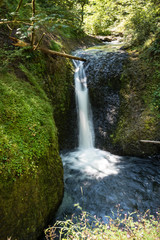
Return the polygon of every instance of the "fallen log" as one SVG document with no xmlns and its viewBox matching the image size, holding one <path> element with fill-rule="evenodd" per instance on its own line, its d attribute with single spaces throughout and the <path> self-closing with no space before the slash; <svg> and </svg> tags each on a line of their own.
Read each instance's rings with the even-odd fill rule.
<svg viewBox="0 0 160 240">
<path fill-rule="evenodd" d="M 59 56 L 72 59 L 82 61 L 86 61 L 86 59 L 79 57 L 78 57 L 64 53 L 55 51 L 45 48 L 41 47 L 37 47 L 36 45 L 32 46 L 29 44 L 16 38 L 12 37 L 9 38 L 14 41 L 13 45 L 21 47 L 30 47 L 34 50 L 39 50 L 45 53 Z"/>
<path fill-rule="evenodd" d="M 145 143 L 160 144 L 160 141 L 156 141 L 148 140 L 140 140 L 140 142 Z"/>
<path fill-rule="evenodd" d="M 74 56 L 64 53 L 58 52 L 44 48 L 40 47 L 38 47 L 38 50 L 40 50 L 45 53 L 56 55 L 67 58 L 78 60 L 82 61 L 86 61 L 86 59 Z"/>
</svg>

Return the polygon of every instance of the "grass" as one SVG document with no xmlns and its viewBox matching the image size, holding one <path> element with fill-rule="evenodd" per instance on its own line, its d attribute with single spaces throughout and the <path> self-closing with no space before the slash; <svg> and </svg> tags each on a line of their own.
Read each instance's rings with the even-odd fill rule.
<svg viewBox="0 0 160 240">
<path fill-rule="evenodd" d="M 160 214 L 158 211 L 155 216 L 151 215 L 148 210 L 142 215 L 137 213 L 125 214 L 123 217 L 119 211 L 116 220 L 106 216 L 107 224 L 105 224 L 99 219 L 95 216 L 92 216 L 88 213 L 84 211 L 78 217 L 72 216 L 72 218 L 64 221 L 57 221 L 54 226 L 50 227 L 45 230 L 45 236 L 47 240 L 59 239 L 60 240 L 74 239 L 75 240 L 85 239 L 90 240 L 112 240 L 116 239 L 125 240 L 156 240 L 160 239 Z M 136 216 L 136 222 L 134 220 Z"/>
</svg>

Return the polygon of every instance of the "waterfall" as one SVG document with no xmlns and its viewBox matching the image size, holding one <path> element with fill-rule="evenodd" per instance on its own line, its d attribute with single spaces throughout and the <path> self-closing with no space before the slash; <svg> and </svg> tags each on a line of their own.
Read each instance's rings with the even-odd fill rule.
<svg viewBox="0 0 160 240">
<path fill-rule="evenodd" d="M 120 214 L 126 214 L 137 210 L 140 212 L 145 212 L 148 208 L 155 213 L 157 209 L 159 209 L 160 187 L 160 161 L 155 162 L 151 159 L 141 159 L 133 157 L 123 157 L 111 154 L 110 152 L 105 151 L 95 148 L 91 106 L 90 107 L 85 71 L 92 74 L 87 80 L 93 83 L 97 77 L 96 72 L 101 66 L 97 57 L 98 53 L 96 50 L 95 59 L 89 55 L 90 64 L 84 69 L 83 63 L 78 61 L 74 61 L 75 69 L 75 91 L 77 108 L 79 131 L 79 144 L 78 148 L 68 152 L 64 151 L 61 155 L 63 161 L 64 171 L 64 180 L 65 188 L 63 201 L 57 213 L 57 219 L 61 220 L 68 215 L 70 220 L 74 214 L 79 216 L 79 209 L 75 210 L 75 204 L 79 204 L 84 210 L 92 215 L 96 215 L 101 218 L 104 222 L 108 221 L 105 216 L 116 217 L 118 204 L 121 204 L 120 207 L 124 212 Z M 115 53 L 115 63 L 113 64 L 113 54 L 108 54 L 108 51 L 104 56 L 105 62 L 104 66 L 108 66 L 103 70 L 108 73 L 103 75 L 104 80 L 112 75 L 107 75 L 111 70 L 114 71 L 117 66 L 118 53 Z M 110 112 L 110 116 L 114 117 L 115 111 L 111 111 L 116 108 L 105 108 L 106 115 Z M 110 98 L 109 92 L 107 90 L 107 97 L 109 94 L 109 98 L 105 105 L 110 104 L 109 100 L 113 101 L 113 105 L 115 106 L 117 99 Z M 85 53 L 87 58 L 86 52 L 78 51 L 77 55 Z M 95 130 L 97 127 L 95 117 Z M 102 86 L 102 92 L 104 90 L 104 86 Z M 102 54 L 101 48 L 99 54 Z M 98 92 L 101 89 L 96 88 Z M 100 70 L 100 74 L 104 73 Z M 114 67 L 110 68 L 112 64 Z"/>
<path fill-rule="evenodd" d="M 94 146 L 94 134 L 92 117 L 92 113 L 90 104 L 89 99 L 87 84 L 87 80 L 84 67 L 83 64 L 83 62 L 78 61 L 74 61 L 75 68 L 75 77 L 74 75 L 75 83 L 75 88 L 76 102 L 78 119 L 79 133 L 79 147 L 80 149 L 84 149 L 93 148 Z"/>
</svg>

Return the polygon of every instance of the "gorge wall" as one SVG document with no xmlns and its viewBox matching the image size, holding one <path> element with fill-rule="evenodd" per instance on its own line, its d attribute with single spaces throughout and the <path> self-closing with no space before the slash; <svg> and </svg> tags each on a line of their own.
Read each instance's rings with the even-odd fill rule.
<svg viewBox="0 0 160 240">
<path fill-rule="evenodd" d="M 27 49 L 19 49 L 13 46 L 11 42 L 8 38 L 6 29 L 2 27 L 0 35 L 0 43 L 2 48 L 0 50 L 1 57 L 0 88 L 0 106 L 1 110 L 0 125 L 0 157 L 1 161 L 0 166 L 0 239 L 7 239 L 7 237 L 19 240 L 36 239 L 42 232 L 44 228 L 53 217 L 63 197 L 63 168 L 61 159 L 59 153 L 58 132 L 57 127 L 59 128 L 59 134 L 62 135 L 70 102 L 70 93 L 72 89 L 72 67 L 69 60 L 62 58 L 58 58 L 35 51 L 35 53 Z M 46 33 L 46 41 L 44 41 L 44 46 L 50 48 L 50 43 L 54 36 Z"/>
<path fill-rule="evenodd" d="M 44 54 L 38 51 L 33 51 L 27 48 L 22 48 L 14 47 L 8 36 L 8 29 L 1 25 L 0 38 L 0 93 L 0 109 L 1 113 L 0 120 L 0 202 L 0 239 L 4 240 L 8 237 L 19 240 L 36 239 L 42 234 L 43 230 L 54 216 L 63 198 L 63 170 L 62 161 L 59 154 L 59 149 L 64 147 L 64 142 L 69 140 L 71 112 L 72 111 L 74 94 L 73 77 L 74 71 L 72 62 L 65 58 L 55 56 L 57 55 Z M 78 47 L 87 45 L 91 41 L 93 45 L 97 40 L 86 36 L 81 39 L 74 36 L 68 39 L 57 32 L 52 33 L 45 28 L 38 31 L 40 36 L 45 32 L 45 36 L 43 40 L 42 46 L 49 49 L 68 52 Z"/>
</svg>

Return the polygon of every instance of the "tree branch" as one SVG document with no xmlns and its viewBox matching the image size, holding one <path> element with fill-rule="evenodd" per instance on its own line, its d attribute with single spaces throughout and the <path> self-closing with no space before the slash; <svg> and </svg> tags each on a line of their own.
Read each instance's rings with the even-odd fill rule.
<svg viewBox="0 0 160 240">
<path fill-rule="evenodd" d="M 23 0 L 20 0 L 20 1 L 17 7 L 16 12 L 18 12 L 22 4 Z"/>
<path fill-rule="evenodd" d="M 37 49 L 42 51 L 42 52 L 54 55 L 56 55 L 67 58 L 78 60 L 82 61 L 86 61 L 86 59 L 78 57 L 63 53 L 59 52 L 58 52 L 44 48 L 40 47 Z"/>
<path fill-rule="evenodd" d="M 12 23 L 16 24 L 14 23 L 22 23 L 26 25 L 33 25 L 31 23 L 23 22 L 26 20 L 14 20 L 10 21 L 6 21 L 2 22 L 4 21 L 0 22 L 0 24 L 5 24 Z"/>
<path fill-rule="evenodd" d="M 34 50 L 38 50 L 37 49 L 41 43 L 43 38 L 43 37 L 47 34 L 43 33 L 39 41 L 35 47 Z"/>
<path fill-rule="evenodd" d="M 140 142 L 145 143 L 160 144 L 160 141 L 156 141 L 148 140 L 140 140 Z"/>
<path fill-rule="evenodd" d="M 35 20 L 34 22 L 35 14 L 35 0 L 32 0 L 32 20 L 33 18 L 32 23 L 32 28 L 31 41 L 31 45 L 33 46 L 34 45 L 35 37 L 35 31 L 34 26 Z"/>
<path fill-rule="evenodd" d="M 54 51 L 46 48 L 40 47 L 37 48 L 35 45 L 31 47 L 33 48 L 31 49 L 35 50 L 39 50 L 43 52 L 48 54 L 55 55 L 63 57 L 72 59 L 82 61 L 86 61 L 86 59 L 78 57 L 63 53 Z M 9 38 L 12 39 L 14 41 L 13 45 L 20 47 L 27 47 L 31 46 L 27 43 L 16 38 L 12 37 Z"/>
</svg>

